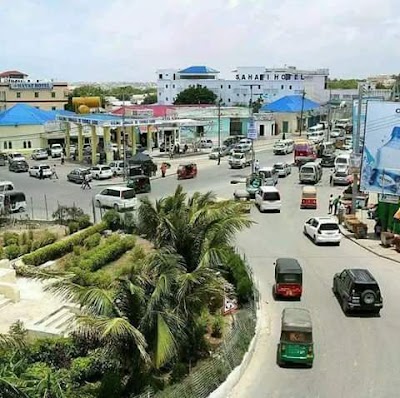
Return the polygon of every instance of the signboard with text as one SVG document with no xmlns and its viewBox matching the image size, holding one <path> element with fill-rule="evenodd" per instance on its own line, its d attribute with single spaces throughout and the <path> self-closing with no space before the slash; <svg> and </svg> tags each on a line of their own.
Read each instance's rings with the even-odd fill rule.
<svg viewBox="0 0 400 398">
<path fill-rule="evenodd" d="M 249 122 L 248 123 L 247 138 L 254 140 L 257 139 L 257 132 L 255 124 L 255 122 L 254 118 L 250 118 Z"/>
<path fill-rule="evenodd" d="M 9 88 L 15 90 L 52 90 L 53 86 L 53 83 L 49 82 L 12 82 L 9 84 Z"/>
</svg>

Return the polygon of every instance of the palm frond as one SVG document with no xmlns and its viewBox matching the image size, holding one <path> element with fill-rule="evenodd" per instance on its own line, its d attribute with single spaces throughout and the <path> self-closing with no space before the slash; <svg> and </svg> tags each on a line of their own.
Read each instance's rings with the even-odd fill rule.
<svg viewBox="0 0 400 398">
<path fill-rule="evenodd" d="M 177 343 L 172 332 L 164 318 L 162 314 L 158 313 L 157 315 L 156 348 L 154 356 L 154 360 L 156 368 L 158 369 L 177 354 Z"/>
<path fill-rule="evenodd" d="M 29 396 L 23 392 L 20 388 L 16 386 L 13 382 L 6 379 L 0 377 L 0 391 L 1 395 L 0 396 L 6 398 L 29 398 Z"/>
</svg>

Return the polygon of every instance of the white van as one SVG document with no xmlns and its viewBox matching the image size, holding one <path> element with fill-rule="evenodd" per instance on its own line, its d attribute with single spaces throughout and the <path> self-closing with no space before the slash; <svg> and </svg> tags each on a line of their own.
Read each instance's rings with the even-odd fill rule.
<svg viewBox="0 0 400 398">
<path fill-rule="evenodd" d="M 277 170 L 273 167 L 261 167 L 259 170 L 259 174 L 263 177 L 264 181 L 263 185 L 266 186 L 274 186 L 277 184 L 278 180 L 278 175 Z"/>
<path fill-rule="evenodd" d="M 280 212 L 281 208 L 281 199 L 279 190 L 275 187 L 271 186 L 261 186 L 255 195 L 255 205 L 259 208 L 260 212 L 269 211 L 276 211 Z"/>
<path fill-rule="evenodd" d="M 308 127 L 307 135 L 313 133 L 320 132 L 324 132 L 325 130 L 325 126 L 322 124 L 318 124 L 309 128 Z"/>
<path fill-rule="evenodd" d="M 320 181 L 320 180 L 322 176 L 322 169 L 320 165 L 314 162 L 309 162 L 300 167 L 299 177 L 300 183 L 313 183 L 315 184 Z"/>
<path fill-rule="evenodd" d="M 0 181 L 0 192 L 7 191 L 11 191 L 15 189 L 14 184 L 10 181 Z"/>
<path fill-rule="evenodd" d="M 350 164 L 350 154 L 340 154 L 342 155 L 338 155 L 335 159 L 334 166 L 335 164 L 335 169 L 345 169 L 349 168 Z"/>
<path fill-rule="evenodd" d="M 101 191 L 100 193 L 96 194 L 94 198 L 96 207 L 104 208 L 106 207 L 113 208 L 117 211 L 127 209 L 137 209 L 137 200 L 136 195 L 134 189 L 120 186 L 109 186 Z"/>
</svg>

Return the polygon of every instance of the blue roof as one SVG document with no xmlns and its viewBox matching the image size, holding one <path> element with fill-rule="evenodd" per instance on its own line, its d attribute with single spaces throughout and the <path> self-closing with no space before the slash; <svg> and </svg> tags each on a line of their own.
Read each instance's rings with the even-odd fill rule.
<svg viewBox="0 0 400 398">
<path fill-rule="evenodd" d="M 189 67 L 179 71 L 180 74 L 205 74 L 214 73 L 218 73 L 220 72 L 212 68 L 210 68 L 206 66 L 191 66 Z"/>
<path fill-rule="evenodd" d="M 47 111 L 36 108 L 26 104 L 17 104 L 7 110 L 0 113 L 0 126 L 21 125 L 42 125 L 50 121 L 54 121 L 56 118 L 57 111 Z"/>
<path fill-rule="evenodd" d="M 300 95 L 290 95 L 280 98 L 280 99 L 269 104 L 263 105 L 260 110 L 262 112 L 272 112 L 289 113 L 293 113 L 302 112 L 300 110 L 307 111 L 321 107 L 319 106 L 321 105 L 313 101 L 304 97 L 304 98 Z"/>
</svg>

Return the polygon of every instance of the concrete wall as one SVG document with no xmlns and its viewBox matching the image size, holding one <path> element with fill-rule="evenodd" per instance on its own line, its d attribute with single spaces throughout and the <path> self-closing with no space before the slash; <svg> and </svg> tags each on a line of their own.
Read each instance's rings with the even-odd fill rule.
<svg viewBox="0 0 400 398">
<path fill-rule="evenodd" d="M 47 141 L 44 137 L 44 127 L 41 125 L 19 125 L 17 126 L 0 126 L 0 151 L 3 152 L 15 152 L 14 151 L 30 153 L 34 149 L 46 146 Z"/>
</svg>

